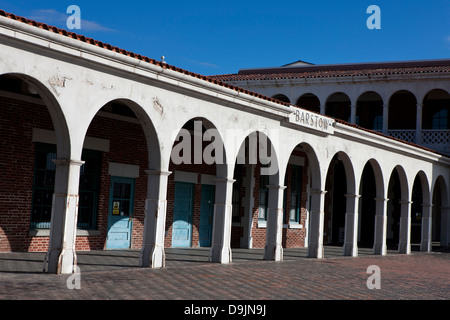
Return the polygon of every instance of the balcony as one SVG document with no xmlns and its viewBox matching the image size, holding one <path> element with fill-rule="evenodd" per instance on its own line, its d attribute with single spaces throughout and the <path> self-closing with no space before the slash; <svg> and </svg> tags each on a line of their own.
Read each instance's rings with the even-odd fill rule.
<svg viewBox="0 0 450 320">
<path fill-rule="evenodd" d="M 409 142 L 417 144 L 437 151 L 445 154 L 450 155 L 450 130 L 388 130 L 387 135 Z"/>
</svg>

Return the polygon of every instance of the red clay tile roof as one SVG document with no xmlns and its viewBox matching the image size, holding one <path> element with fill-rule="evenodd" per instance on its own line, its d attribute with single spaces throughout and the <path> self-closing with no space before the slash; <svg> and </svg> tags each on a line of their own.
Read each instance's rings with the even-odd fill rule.
<svg viewBox="0 0 450 320">
<path fill-rule="evenodd" d="M 430 60 L 391 62 L 351 64 L 319 65 L 292 67 L 269 68 L 255 69 L 245 69 L 241 70 L 236 74 L 228 74 L 211 76 L 211 78 L 217 79 L 221 81 L 241 81 L 264 80 L 292 79 L 307 78 L 337 78 L 367 76 L 377 76 L 403 74 L 442 73 L 450 73 L 450 59 L 443 59 L 441 60 Z"/>
<path fill-rule="evenodd" d="M 244 89 L 221 81 L 213 78 L 188 71 L 138 54 L 120 48 L 82 35 L 42 23 L 9 13 L 0 9 L 0 15 L 8 18 L 14 20 L 33 26 L 74 39 L 100 47 L 143 61 L 168 69 L 210 82 L 236 91 L 240 92 L 285 106 L 289 106 L 290 104 L 265 96 L 261 94 Z"/>
</svg>

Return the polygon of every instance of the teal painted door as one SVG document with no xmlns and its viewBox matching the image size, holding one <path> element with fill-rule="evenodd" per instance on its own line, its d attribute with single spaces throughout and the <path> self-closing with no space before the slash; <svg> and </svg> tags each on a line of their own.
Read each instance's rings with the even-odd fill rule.
<svg viewBox="0 0 450 320">
<path fill-rule="evenodd" d="M 134 200 L 134 179 L 124 178 L 112 177 L 111 181 L 109 205 L 108 223 L 108 227 L 106 247 L 108 249 L 125 249 L 130 248 L 132 229 L 132 223 Z"/>
<path fill-rule="evenodd" d="M 193 204 L 194 184 L 179 182 L 175 182 L 174 203 L 173 221 L 172 230 L 172 247 L 190 247 L 192 239 L 192 230 L 193 208 Z"/>
<path fill-rule="evenodd" d="M 212 229 L 212 225 L 214 209 L 215 197 L 215 187 L 211 185 L 202 185 L 201 194 L 200 220 L 199 235 L 199 245 L 202 247 L 211 247 Z"/>
</svg>

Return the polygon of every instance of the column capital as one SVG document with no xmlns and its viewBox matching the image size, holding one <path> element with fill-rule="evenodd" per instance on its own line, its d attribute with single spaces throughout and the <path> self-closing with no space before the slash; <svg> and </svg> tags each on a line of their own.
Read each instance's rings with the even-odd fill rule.
<svg viewBox="0 0 450 320">
<path fill-rule="evenodd" d="M 173 173 L 171 171 L 161 170 L 146 170 L 144 171 L 148 174 L 146 175 L 155 175 L 168 176 Z"/>
<path fill-rule="evenodd" d="M 67 166 L 72 165 L 77 166 L 81 166 L 86 162 L 81 160 L 67 159 L 53 159 L 52 162 L 57 166 Z"/>
<path fill-rule="evenodd" d="M 362 195 L 354 194 L 345 194 L 345 197 L 348 198 L 360 198 L 361 196 Z"/>
<path fill-rule="evenodd" d="M 318 194 L 323 195 L 327 193 L 327 191 L 326 190 L 316 189 L 310 189 L 310 193 L 314 194 Z"/>
<path fill-rule="evenodd" d="M 214 178 L 214 181 L 218 182 L 227 183 L 233 183 L 237 180 L 234 179 L 222 178 Z"/>
<path fill-rule="evenodd" d="M 272 185 L 269 184 L 268 186 L 267 184 L 267 188 L 270 189 L 276 189 L 283 190 L 287 188 L 286 186 Z"/>
</svg>

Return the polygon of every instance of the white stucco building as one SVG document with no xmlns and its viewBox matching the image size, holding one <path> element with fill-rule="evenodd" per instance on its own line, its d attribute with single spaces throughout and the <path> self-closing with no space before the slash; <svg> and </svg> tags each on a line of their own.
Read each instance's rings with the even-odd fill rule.
<svg viewBox="0 0 450 320">
<path fill-rule="evenodd" d="M 211 246 L 210 261 L 224 263 L 232 262 L 233 236 L 241 247 L 265 247 L 264 259 L 283 260 L 284 231 L 302 246 L 306 246 L 310 257 L 322 258 L 324 241 L 342 243 L 343 255 L 356 256 L 361 238 L 366 239 L 375 254 L 385 254 L 390 239 L 402 254 L 411 252 L 411 240 L 417 233 L 413 226 L 418 224 L 418 243 L 422 251 L 430 251 L 433 239 L 447 246 L 450 240 L 449 200 L 450 158 L 440 152 L 353 125 L 270 97 L 276 94 L 285 94 L 293 103 L 306 91 L 316 94 L 322 107 L 331 91 L 346 92 L 353 106 L 364 91 L 377 92 L 385 102 L 398 90 L 412 89 L 419 104 L 432 89 L 449 90 L 448 70 L 430 79 L 404 79 L 405 75 L 391 75 L 396 81 L 376 80 L 385 76 L 278 79 L 271 82 L 239 80 L 236 87 L 212 77 L 201 76 L 83 36 L 0 11 L 0 134 L 3 138 L 0 172 L 0 247 L 1 251 L 24 250 L 47 251 L 46 271 L 57 273 L 71 273 L 76 263 L 76 251 L 97 248 L 141 248 L 140 264 L 144 267 L 164 267 L 164 247 L 172 246 Z M 359 111 L 350 107 L 350 121 L 355 122 Z M 391 130 L 384 117 L 382 131 Z M 339 95 L 332 101 L 339 102 L 343 98 Z M 422 129 L 411 128 L 416 133 Z"/>
</svg>

